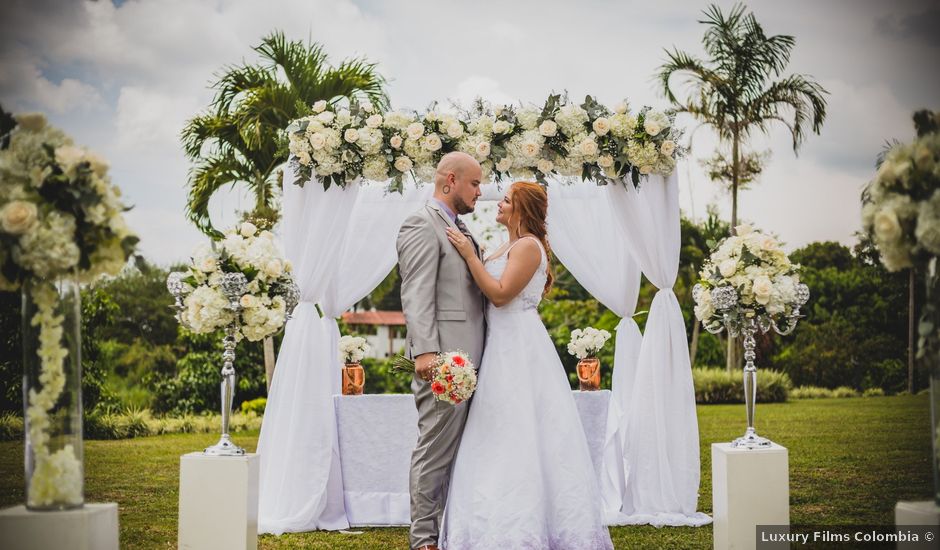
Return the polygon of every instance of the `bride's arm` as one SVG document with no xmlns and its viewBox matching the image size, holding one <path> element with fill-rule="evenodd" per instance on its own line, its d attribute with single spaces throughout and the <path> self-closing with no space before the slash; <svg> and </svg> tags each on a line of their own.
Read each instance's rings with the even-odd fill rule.
<svg viewBox="0 0 940 550">
<path fill-rule="evenodd" d="M 483 293 L 495 306 L 500 307 L 508 303 L 522 291 L 535 273 L 541 262 L 541 252 L 538 245 L 530 239 L 523 239 L 515 245 L 509 254 L 506 267 L 500 279 L 496 279 L 487 272 L 482 262 L 476 255 L 472 243 L 460 232 L 452 228 L 447 229 L 448 238 L 467 263 L 472 276 Z"/>
</svg>

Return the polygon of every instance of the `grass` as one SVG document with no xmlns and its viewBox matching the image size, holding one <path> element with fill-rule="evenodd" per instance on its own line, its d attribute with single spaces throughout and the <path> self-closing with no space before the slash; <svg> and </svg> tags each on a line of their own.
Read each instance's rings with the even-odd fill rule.
<svg viewBox="0 0 940 550">
<path fill-rule="evenodd" d="M 929 500 L 933 483 L 930 475 L 929 411 L 927 395 L 885 397 L 874 399 L 818 399 L 757 406 L 757 426 L 760 433 L 789 448 L 791 507 L 792 524 L 893 524 L 893 507 L 898 500 Z M 122 548 L 139 549 L 176 548 L 179 456 L 215 443 L 213 434 L 176 434 L 126 440 L 86 442 L 86 500 L 119 502 Z M 405 528 L 374 528 L 357 535 L 328 532 L 314 532 L 260 537 L 261 549 L 404 549 L 408 547 Z M 711 476 L 710 443 L 732 440 L 743 432 L 744 414 L 743 405 L 698 406 L 702 464 L 699 510 L 711 514 Z M 617 549 L 711 549 L 712 528 L 661 528 L 637 526 L 610 529 Z M 4 442 L 0 444 L 0 507 L 21 503 L 23 495 L 22 442 Z M 252 452 L 257 445 L 257 430 L 235 436 L 236 441 Z"/>
</svg>

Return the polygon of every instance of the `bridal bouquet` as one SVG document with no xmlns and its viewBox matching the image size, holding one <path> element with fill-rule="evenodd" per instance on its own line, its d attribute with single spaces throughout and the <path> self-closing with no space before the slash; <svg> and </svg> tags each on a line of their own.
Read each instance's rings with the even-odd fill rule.
<svg viewBox="0 0 940 550">
<path fill-rule="evenodd" d="M 338 346 L 341 360 L 344 364 L 358 363 L 364 358 L 370 347 L 365 338 L 356 336 L 345 335 L 340 338 Z"/>
<path fill-rule="evenodd" d="M 795 315 L 808 298 L 809 292 L 807 286 L 800 283 L 799 265 L 792 264 L 774 237 L 754 230 L 749 226 L 743 225 L 736 228 L 736 234 L 721 241 L 704 265 L 700 273 L 700 280 L 693 290 L 695 316 L 708 328 L 716 329 L 727 320 L 735 321 L 753 318 L 762 326 L 769 327 L 772 320 Z"/>
<path fill-rule="evenodd" d="M 592 327 L 588 327 L 584 329 L 576 329 L 571 332 L 570 339 L 567 349 L 570 354 L 580 359 L 595 357 L 612 335 L 606 330 L 599 330 Z"/>
<path fill-rule="evenodd" d="M 228 230 L 221 241 L 212 247 L 204 246 L 197 249 L 192 258 L 192 262 L 179 282 L 182 286 L 183 302 L 179 318 L 182 323 L 196 333 L 209 333 L 238 321 L 238 338 L 244 337 L 251 341 L 259 341 L 278 332 L 284 325 L 289 314 L 298 299 L 298 293 L 291 274 L 291 263 L 285 260 L 276 245 L 273 234 L 268 231 L 260 231 L 251 222 L 245 222 L 236 228 Z M 243 274 L 245 285 L 234 298 L 227 296 L 226 274 Z M 230 307 L 235 299 L 238 307 Z"/>
<path fill-rule="evenodd" d="M 437 400 L 442 401 L 455 405 L 467 400 L 472 396 L 476 388 L 477 382 L 476 370 L 469 358 L 466 354 L 460 351 L 438 353 L 432 367 L 431 390 Z M 400 355 L 393 362 L 393 367 L 398 370 L 414 373 L 415 362 Z"/>
</svg>

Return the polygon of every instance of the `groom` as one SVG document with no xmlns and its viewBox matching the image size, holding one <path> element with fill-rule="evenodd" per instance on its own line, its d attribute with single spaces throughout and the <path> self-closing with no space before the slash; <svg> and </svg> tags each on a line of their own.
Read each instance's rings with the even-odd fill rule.
<svg viewBox="0 0 940 550">
<path fill-rule="evenodd" d="M 479 247 L 458 215 L 472 212 L 479 196 L 482 173 L 479 163 L 472 156 L 459 152 L 445 154 L 436 169 L 434 196 L 426 205 L 406 219 L 400 229 L 397 242 L 401 283 L 401 299 L 407 327 L 407 356 L 415 361 L 415 373 L 412 384 L 418 415 L 418 440 L 412 456 L 410 475 L 411 518 L 410 541 L 412 549 L 435 550 L 448 489 L 451 467 L 467 416 L 469 402 L 453 406 L 435 399 L 430 389 L 430 369 L 436 353 L 460 350 L 468 353 L 472 362 L 479 367 L 485 338 L 484 299 L 460 254 L 447 240 L 446 227 L 454 227 L 467 235 L 479 252 Z"/>
</svg>

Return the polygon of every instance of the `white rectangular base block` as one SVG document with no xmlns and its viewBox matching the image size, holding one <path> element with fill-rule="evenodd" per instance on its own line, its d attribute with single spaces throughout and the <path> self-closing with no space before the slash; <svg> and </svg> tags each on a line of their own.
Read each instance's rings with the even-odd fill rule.
<svg viewBox="0 0 940 550">
<path fill-rule="evenodd" d="M 50 549 L 65 550 L 119 550 L 118 507 L 117 503 L 86 503 L 81 509 L 62 511 L 29 511 L 22 505 L 0 511 L 0 548 L 7 550 L 46 550 Z"/>
<path fill-rule="evenodd" d="M 756 525 L 789 525 L 789 495 L 788 452 L 786 448 L 776 444 L 764 449 L 746 449 L 732 448 L 730 443 L 714 443 L 712 448 L 713 514 L 713 537 L 715 550 L 739 550 L 756 548 Z"/>
<path fill-rule="evenodd" d="M 222 548 L 230 550 L 256 550 L 258 538 L 258 514 L 260 455 L 252 454 L 230 457 L 208 456 L 199 451 L 181 456 L 180 475 L 178 548 L 182 550 L 212 550 Z"/>
</svg>

